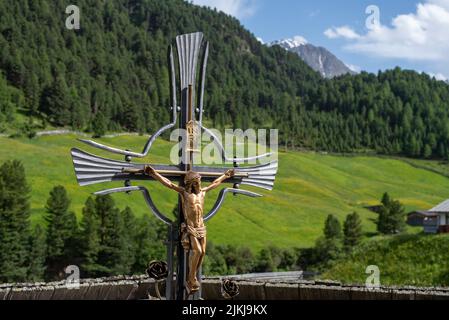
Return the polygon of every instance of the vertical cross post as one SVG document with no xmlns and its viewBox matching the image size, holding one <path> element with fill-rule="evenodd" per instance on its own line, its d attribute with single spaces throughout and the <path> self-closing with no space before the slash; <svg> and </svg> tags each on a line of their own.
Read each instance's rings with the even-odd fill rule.
<svg viewBox="0 0 449 320">
<path fill-rule="evenodd" d="M 187 271 L 188 258 L 180 240 L 181 240 L 181 224 L 185 222 L 182 206 L 181 196 L 178 196 L 178 223 L 177 227 L 178 231 L 177 238 L 177 258 L 176 299 L 179 300 L 185 300 L 186 296 L 185 287 L 185 282 Z M 181 115 L 179 124 L 179 128 L 185 133 L 187 129 L 187 124 L 192 115 L 189 115 L 189 110 L 188 106 L 191 105 L 189 98 L 191 99 L 192 89 L 191 84 L 188 87 L 183 89 L 181 93 Z M 179 170 L 186 172 L 189 168 L 189 163 L 188 159 L 189 155 L 187 154 L 185 146 L 181 142 L 179 152 L 180 157 Z M 185 184 L 181 178 L 180 185 Z M 184 143 L 187 144 L 186 137 L 184 137 Z"/>
<path fill-rule="evenodd" d="M 194 147 L 191 143 L 190 138 L 190 134 L 194 134 L 194 125 L 195 119 L 194 107 L 197 73 L 197 65 L 202 46 L 203 38 L 203 33 L 196 33 L 176 37 L 179 63 L 179 74 L 181 99 L 180 108 L 181 114 L 179 123 L 179 127 L 184 135 L 183 140 L 179 145 L 180 148 L 179 153 L 180 156 L 179 171 L 186 172 L 193 169 Z M 183 300 L 189 297 L 186 296 L 186 287 L 185 283 L 188 270 L 188 266 L 189 252 L 186 252 L 181 242 L 181 226 L 185 221 L 182 205 L 181 197 L 179 195 L 178 200 L 178 226 L 177 261 L 176 300 Z M 184 185 L 184 179 L 180 178 L 180 186 Z M 199 299 L 198 292 L 193 298 Z M 205 55 L 204 61 L 207 60 Z"/>
<path fill-rule="evenodd" d="M 166 300 L 174 300 L 175 295 L 173 283 L 174 275 L 174 253 L 177 236 L 177 230 L 176 225 L 172 223 L 168 226 L 168 230 L 167 253 L 167 258 L 168 274 L 166 282 Z"/>
</svg>

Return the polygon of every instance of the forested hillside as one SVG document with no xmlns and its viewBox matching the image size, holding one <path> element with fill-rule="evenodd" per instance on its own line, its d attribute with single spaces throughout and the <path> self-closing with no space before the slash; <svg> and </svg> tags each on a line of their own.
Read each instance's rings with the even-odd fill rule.
<svg viewBox="0 0 449 320">
<path fill-rule="evenodd" d="M 398 69 L 377 74 L 365 73 L 328 80 L 322 79 L 297 56 L 278 47 L 265 47 L 235 19 L 210 9 L 198 7 L 181 0 L 114 0 L 75 0 L 81 11 L 81 29 L 77 31 L 65 29 L 65 2 L 42 0 L 2 0 L 0 6 L 0 131 L 33 130 L 33 126 L 65 126 L 80 130 L 92 131 L 98 129 L 152 132 L 161 125 L 168 122 L 170 105 L 168 88 L 167 47 L 177 34 L 202 31 L 211 43 L 210 62 L 208 70 L 206 104 L 206 117 L 214 127 L 258 128 L 271 127 L 280 129 L 280 141 L 288 146 L 340 152 L 373 150 L 381 153 L 425 157 L 447 158 L 449 146 L 449 86 L 425 75 Z"/>
</svg>

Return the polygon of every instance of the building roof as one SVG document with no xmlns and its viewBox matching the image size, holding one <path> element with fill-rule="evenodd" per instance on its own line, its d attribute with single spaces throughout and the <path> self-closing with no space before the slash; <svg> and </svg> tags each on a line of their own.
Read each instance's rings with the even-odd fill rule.
<svg viewBox="0 0 449 320">
<path fill-rule="evenodd" d="M 429 212 L 438 213 L 443 213 L 448 212 L 449 214 L 449 199 L 448 199 L 439 204 L 433 208 L 429 210 Z"/>
<path fill-rule="evenodd" d="M 418 215 L 422 216 L 431 217 L 437 216 L 436 212 L 424 211 L 415 211 L 408 213 L 408 216 L 414 215 Z"/>
</svg>

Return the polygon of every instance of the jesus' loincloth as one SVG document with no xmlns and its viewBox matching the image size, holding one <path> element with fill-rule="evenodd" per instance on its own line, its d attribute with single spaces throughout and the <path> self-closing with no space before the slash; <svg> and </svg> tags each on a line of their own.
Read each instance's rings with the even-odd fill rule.
<svg viewBox="0 0 449 320">
<path fill-rule="evenodd" d="M 196 228 L 191 226 L 184 223 L 181 226 L 182 236 L 182 240 L 181 240 L 183 248 L 186 250 L 190 250 L 190 243 L 189 234 L 197 239 L 204 239 L 206 236 L 206 226 L 198 227 Z"/>
</svg>

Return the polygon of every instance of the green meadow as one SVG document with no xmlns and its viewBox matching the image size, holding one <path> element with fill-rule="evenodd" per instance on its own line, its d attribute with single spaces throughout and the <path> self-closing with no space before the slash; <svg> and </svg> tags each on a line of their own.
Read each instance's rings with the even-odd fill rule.
<svg viewBox="0 0 449 320">
<path fill-rule="evenodd" d="M 407 210 L 428 209 L 449 197 L 449 178 L 433 170 L 415 166 L 404 160 L 383 158 L 371 156 L 356 156 L 348 157 L 314 153 L 292 152 L 279 152 L 280 167 L 274 190 L 270 192 L 251 189 L 264 195 L 264 197 L 255 199 L 242 196 L 228 196 L 223 208 L 208 224 L 208 238 L 215 243 L 245 245 L 255 249 L 271 244 L 281 247 L 308 247 L 313 245 L 316 238 L 321 235 L 324 222 L 327 215 L 332 213 L 342 221 L 348 213 L 356 211 L 362 216 L 364 232 L 369 233 L 375 232 L 375 214 L 363 207 L 377 204 L 383 193 L 387 191 L 405 205 Z M 71 161 L 70 152 L 71 147 L 77 147 L 89 152 L 115 159 L 123 160 L 120 156 L 109 154 L 90 147 L 78 141 L 76 135 L 43 136 L 35 139 L 13 139 L 0 137 L 0 162 L 10 159 L 20 159 L 24 164 L 32 191 L 31 195 L 32 223 L 42 223 L 49 191 L 56 185 L 62 185 L 66 187 L 72 200 L 71 209 L 80 217 L 84 202 L 91 193 L 105 188 L 122 186 L 119 182 L 83 187 L 78 187 Z M 155 182 L 146 182 L 151 194 L 162 211 L 170 216 L 177 199 L 176 193 L 163 188 Z M 134 194 L 113 194 L 119 209 L 129 205 L 137 216 L 151 214 L 140 193 Z M 140 152 L 147 138 L 143 136 L 119 136 L 121 137 L 97 139 L 103 143 Z M 158 139 L 146 161 L 150 163 L 167 163 L 172 145 L 169 141 Z M 218 191 L 208 195 L 207 208 L 213 207 Z"/>
</svg>

